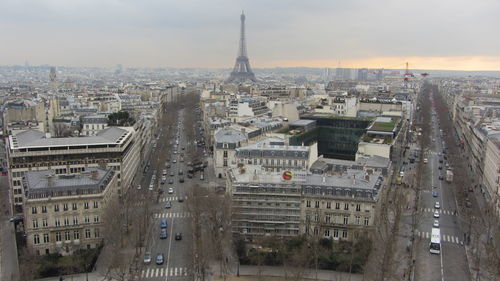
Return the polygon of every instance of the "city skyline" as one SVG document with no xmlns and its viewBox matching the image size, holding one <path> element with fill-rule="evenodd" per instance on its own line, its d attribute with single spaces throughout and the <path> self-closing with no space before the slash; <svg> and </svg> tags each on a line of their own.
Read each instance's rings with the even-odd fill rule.
<svg viewBox="0 0 500 281">
<path fill-rule="evenodd" d="M 427 0 L 404 3 L 389 0 L 373 3 L 366 1 L 274 1 L 270 3 L 259 1 L 235 1 L 219 0 L 209 2 L 190 1 L 167 3 L 157 1 L 138 3 L 131 1 L 28 1 L 0 3 L 0 35 L 5 43 L 0 46 L 0 60 L 3 65 L 21 65 L 26 61 L 35 65 L 49 64 L 54 65 L 110 67 L 121 64 L 127 67 L 177 67 L 232 68 L 238 43 L 239 13 L 244 9 L 247 16 L 247 31 L 249 55 L 254 68 L 283 67 L 296 67 L 403 68 L 407 60 L 414 69 L 467 70 L 500 70 L 500 39 L 492 35 L 500 23 L 495 14 L 500 3 L 488 0 L 473 3 L 468 1 L 441 1 L 437 4 Z"/>
</svg>

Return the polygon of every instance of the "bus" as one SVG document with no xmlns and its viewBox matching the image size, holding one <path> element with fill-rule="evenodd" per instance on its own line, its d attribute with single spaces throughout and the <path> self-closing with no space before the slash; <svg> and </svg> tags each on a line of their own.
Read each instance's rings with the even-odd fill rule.
<svg viewBox="0 0 500 281">
<path fill-rule="evenodd" d="M 430 252 L 430 253 L 435 254 L 440 254 L 440 250 L 441 246 L 440 241 L 440 229 L 438 228 L 432 228 L 431 239 L 430 246 L 429 244 Z"/>
</svg>

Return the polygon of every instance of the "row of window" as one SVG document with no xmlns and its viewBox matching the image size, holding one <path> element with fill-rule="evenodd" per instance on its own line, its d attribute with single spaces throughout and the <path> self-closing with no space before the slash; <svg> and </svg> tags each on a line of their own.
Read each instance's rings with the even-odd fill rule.
<svg viewBox="0 0 500 281">
<path fill-rule="evenodd" d="M 337 214 L 333 215 L 329 214 L 325 214 L 324 218 L 324 222 L 328 224 L 349 224 L 349 220 L 350 216 L 348 215 L 341 215 Z M 354 224 L 357 225 L 361 225 L 362 223 L 362 217 L 360 216 L 355 216 L 354 219 Z M 368 226 L 370 222 L 370 217 L 366 216 L 364 217 L 363 218 L 363 225 Z M 317 213 L 313 215 L 313 221 L 315 222 L 319 222 L 321 217 Z M 306 221 L 311 221 L 311 216 L 310 214 L 306 214 Z"/>
<path fill-rule="evenodd" d="M 61 219 L 59 218 L 55 218 L 54 221 L 54 226 L 56 227 L 60 227 L 61 225 Z M 32 221 L 32 225 L 34 229 L 35 229 L 39 227 L 38 219 L 33 219 Z M 63 225 L 65 226 L 69 226 L 70 224 L 70 220 L 68 217 L 64 217 L 63 220 Z M 77 225 L 79 224 L 78 217 L 73 217 L 72 220 L 72 225 Z M 95 223 L 99 223 L 100 221 L 99 216 L 94 214 L 93 218 L 93 222 Z M 91 221 L 89 216 L 84 216 L 84 222 L 82 223 L 87 224 L 91 222 Z M 45 218 L 41 220 L 42 222 L 42 227 L 48 227 L 48 222 Z"/>
<path fill-rule="evenodd" d="M 341 203 L 337 202 L 335 204 L 335 209 L 340 210 L 343 206 L 343 210 L 349 210 L 349 203 L 345 203 L 341 207 Z M 314 201 L 314 208 L 320 208 L 320 202 L 322 201 Z M 333 208 L 332 207 L 332 202 L 326 202 L 326 208 L 329 209 Z M 361 204 L 356 204 L 355 209 L 357 211 L 361 211 Z M 307 200 L 306 203 L 306 207 L 311 208 L 311 200 Z M 324 204 L 325 202 L 321 202 Z"/>
<path fill-rule="evenodd" d="M 348 237 L 348 230 L 343 229 L 343 230 L 336 229 L 330 230 L 331 229 L 326 229 L 324 232 L 324 237 L 344 238 L 347 239 Z M 319 229 L 315 227 L 313 230 L 313 234 L 315 235 L 319 235 Z M 306 233 L 309 234 L 309 229 L 306 229 Z M 338 235 L 340 234 L 341 236 Z"/>
<path fill-rule="evenodd" d="M 63 237 L 62 235 L 64 234 L 64 241 L 77 240 L 81 239 L 80 238 L 80 230 L 72 230 L 74 231 L 55 232 L 55 241 L 57 242 L 61 242 Z M 49 233 L 43 233 L 42 237 L 43 239 L 42 241 L 40 235 L 41 234 L 34 234 L 33 237 L 33 244 L 37 245 L 43 243 L 50 243 L 50 238 Z M 98 238 L 100 238 L 100 232 L 99 228 L 94 228 L 93 234 L 93 238 L 91 229 L 85 229 L 84 232 L 85 239 Z"/>
<path fill-rule="evenodd" d="M 260 158 L 258 159 L 254 158 L 250 159 L 246 158 L 248 159 L 243 158 L 245 159 L 240 159 L 240 163 L 244 163 L 245 162 L 249 164 L 260 165 L 282 166 L 285 167 L 285 166 L 290 167 L 305 167 L 307 161 L 303 160 L 277 159 Z M 228 156 L 223 156 L 226 157 Z"/>
<path fill-rule="evenodd" d="M 41 213 L 47 213 L 47 206 L 44 205 L 39 208 L 36 206 L 31 207 L 31 213 L 33 214 L 37 214 L 39 209 Z M 67 202 L 62 205 L 63 211 L 68 211 L 70 206 Z M 74 210 L 78 210 L 78 203 L 72 203 L 71 206 L 71 210 L 76 211 Z M 59 212 L 60 208 L 59 204 L 55 204 L 54 206 L 53 204 L 54 212 Z M 90 207 L 90 203 L 88 202 L 84 202 L 83 205 L 83 209 L 89 209 Z M 95 209 L 99 208 L 99 201 L 93 201 L 93 208 Z"/>
</svg>

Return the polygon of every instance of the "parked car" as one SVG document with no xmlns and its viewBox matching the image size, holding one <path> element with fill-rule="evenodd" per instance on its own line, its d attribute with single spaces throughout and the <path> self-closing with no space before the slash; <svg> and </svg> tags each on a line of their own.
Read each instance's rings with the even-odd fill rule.
<svg viewBox="0 0 500 281">
<path fill-rule="evenodd" d="M 433 214 L 434 219 L 435 218 L 439 218 L 440 216 L 439 212 L 437 211 L 436 210 Z"/>
<path fill-rule="evenodd" d="M 152 260 L 151 254 L 150 252 L 146 252 L 144 256 L 144 264 L 150 264 Z"/>
<path fill-rule="evenodd" d="M 432 196 L 434 197 L 438 197 L 439 196 L 438 192 L 432 192 Z"/>
<path fill-rule="evenodd" d="M 162 228 L 160 231 L 160 239 L 166 239 L 167 237 L 167 230 L 166 228 Z"/>
<path fill-rule="evenodd" d="M 168 190 L 168 194 L 172 194 L 174 192 L 173 189 L 174 188 L 169 188 Z"/>
<path fill-rule="evenodd" d="M 440 224 L 439 225 L 439 220 L 434 220 L 433 225 L 433 227 L 438 228 L 439 228 Z"/>
<path fill-rule="evenodd" d="M 435 202 L 434 208 L 436 209 L 440 209 L 440 203 L 439 202 Z"/>
<path fill-rule="evenodd" d="M 172 207 L 172 205 L 171 201 L 167 201 L 165 205 L 165 208 L 168 209 Z"/>
</svg>

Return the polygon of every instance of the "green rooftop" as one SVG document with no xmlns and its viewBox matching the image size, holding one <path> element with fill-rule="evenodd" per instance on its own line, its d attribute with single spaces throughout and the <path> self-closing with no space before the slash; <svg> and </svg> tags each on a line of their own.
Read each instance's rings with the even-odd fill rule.
<svg viewBox="0 0 500 281">
<path fill-rule="evenodd" d="M 377 117 L 374 122 L 368 129 L 370 131 L 378 131 L 389 132 L 393 132 L 395 128 L 398 124 L 401 118 L 397 117 Z"/>
</svg>

